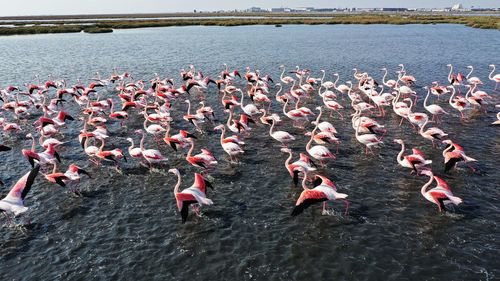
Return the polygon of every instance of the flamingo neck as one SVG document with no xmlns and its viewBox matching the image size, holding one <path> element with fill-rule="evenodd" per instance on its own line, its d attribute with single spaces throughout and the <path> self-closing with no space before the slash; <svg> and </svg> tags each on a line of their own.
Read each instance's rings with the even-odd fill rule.
<svg viewBox="0 0 500 281">
<path fill-rule="evenodd" d="M 226 123 L 229 128 L 230 124 L 230 123 L 232 119 L 233 115 L 233 111 L 231 108 L 229 111 L 229 115 L 227 121 L 227 123 Z"/>
<path fill-rule="evenodd" d="M 465 97 L 467 98 L 465 99 L 468 99 L 470 94 L 471 94 L 476 87 L 476 83 L 473 87 L 469 87 L 469 90 L 467 92 Z"/>
<path fill-rule="evenodd" d="M 140 147 L 141 151 L 144 151 L 144 143 L 146 134 L 145 134 L 143 131 L 142 136 L 140 143 Z"/>
<path fill-rule="evenodd" d="M 224 140 L 225 131 L 225 127 L 224 127 L 220 130 L 222 130 L 221 137 L 220 138 L 220 142 L 222 146 L 224 144 L 223 140 Z"/>
<path fill-rule="evenodd" d="M 454 86 L 452 89 L 452 95 L 451 95 L 449 100 L 449 104 L 453 106 L 452 100 L 456 92 Z"/>
<path fill-rule="evenodd" d="M 274 135 L 273 134 L 273 132 L 275 124 L 275 120 L 273 118 L 272 123 L 272 124 L 269 131 L 270 136 Z"/>
<path fill-rule="evenodd" d="M 100 152 L 102 152 L 104 148 L 105 142 L 103 138 L 99 139 L 101 140 L 101 145 L 99 149 Z"/>
<path fill-rule="evenodd" d="M 299 108 L 300 98 L 300 96 L 297 100 L 295 108 L 297 111 Z"/>
<path fill-rule="evenodd" d="M 334 84 L 335 89 L 336 87 L 336 85 L 340 77 L 338 74 L 337 77 L 333 84 Z"/>
<path fill-rule="evenodd" d="M 128 149 L 129 153 L 134 149 L 134 142 L 132 138 L 130 141 L 131 144 Z M 86 144 L 87 140 L 87 138 L 85 142 Z"/>
<path fill-rule="evenodd" d="M 178 180 L 177 178 L 177 182 L 174 188 L 174 194 L 178 194 L 179 193 L 179 189 L 181 184 L 181 180 L 182 181 L 180 173 L 176 173 Z"/>
<path fill-rule="evenodd" d="M 280 76 L 280 80 L 283 80 L 283 76 L 285 71 L 285 67 L 284 66 L 282 72 Z"/>
<path fill-rule="evenodd" d="M 292 171 L 289 166 L 289 164 L 292 158 L 292 152 L 290 149 L 289 154 L 289 155 L 285 162 L 285 165 L 286 169 L 290 172 L 288 173 L 292 173 Z"/>
<path fill-rule="evenodd" d="M 409 100 L 410 104 L 408 112 L 409 115 L 412 114 L 413 101 L 411 99 Z"/>
<path fill-rule="evenodd" d="M 466 77 L 466 79 L 469 79 L 470 76 L 474 70 L 473 66 L 471 66 L 471 70 L 470 71 Z"/>
<path fill-rule="evenodd" d="M 430 94 L 430 90 L 428 87 L 426 98 L 425 96 L 424 103 L 424 108 L 427 108 L 428 107 L 427 102 L 428 98 Z"/>
<path fill-rule="evenodd" d="M 442 153 L 443 157 L 447 158 L 445 157 L 446 153 L 447 153 L 451 150 L 454 149 L 453 144 L 450 144 L 448 148 L 447 146 L 446 150 L 445 148 Z"/>
<path fill-rule="evenodd" d="M 191 103 L 188 99 L 187 102 L 188 104 L 187 115 L 190 115 L 191 107 Z"/>
<path fill-rule="evenodd" d="M 31 151 L 34 152 L 35 152 L 35 139 L 32 135 L 31 137 L 32 141 Z"/>
<path fill-rule="evenodd" d="M 306 184 L 307 178 L 307 173 L 304 172 L 304 176 L 302 182 L 302 186 L 304 190 L 308 190 L 309 189 Z"/>
<path fill-rule="evenodd" d="M 432 174 L 431 173 L 429 181 L 425 184 L 424 184 L 421 189 L 421 193 L 424 197 L 425 196 L 426 190 L 432 183 L 434 180 L 434 178 Z"/>
<path fill-rule="evenodd" d="M 405 145 L 404 142 L 400 145 L 402 145 L 401 150 L 398 154 L 397 157 L 397 161 L 400 165 L 403 161 L 403 154 L 405 149 Z"/>
<path fill-rule="evenodd" d="M 280 83 L 280 88 L 277 92 L 275 96 L 277 98 L 280 93 L 281 93 L 283 87 Z"/>
<path fill-rule="evenodd" d="M 488 77 L 489 77 L 490 80 L 493 80 L 493 74 L 495 71 L 496 66 L 494 65 L 493 64 L 493 68 Z"/>
<path fill-rule="evenodd" d="M 283 106 L 283 111 L 284 115 L 287 115 L 288 116 L 286 111 L 286 107 L 288 104 L 290 98 L 287 98 L 287 99 L 284 105 Z"/>
<path fill-rule="evenodd" d="M 453 65 L 450 65 L 450 70 L 448 76 L 448 80 L 451 81 L 451 77 L 453 69 Z"/>
<path fill-rule="evenodd" d="M 240 107 L 243 109 L 244 107 L 244 95 L 242 91 L 240 91 L 241 95 Z"/>
<path fill-rule="evenodd" d="M 419 132 L 422 136 L 423 135 L 425 126 L 428 124 L 429 120 L 427 119 L 421 127 L 420 126 Z"/>
<path fill-rule="evenodd" d="M 384 85 L 386 82 L 386 80 L 385 79 L 388 73 L 388 71 L 389 70 L 385 69 L 385 73 L 384 73 L 382 81 Z"/>
<path fill-rule="evenodd" d="M 187 158 L 191 157 L 192 155 L 192 153 L 194 149 L 194 143 L 195 142 L 191 141 L 191 146 L 186 157 Z"/>
<path fill-rule="evenodd" d="M 316 125 L 312 132 L 311 133 L 311 137 L 309 141 L 306 146 L 306 150 L 309 151 L 311 147 L 313 139 L 314 139 L 315 132 L 317 131 L 319 125 L 319 121 L 321 117 L 322 113 L 322 109 L 320 106 L 320 113 L 319 113 L 317 118 L 316 119 Z"/>
</svg>

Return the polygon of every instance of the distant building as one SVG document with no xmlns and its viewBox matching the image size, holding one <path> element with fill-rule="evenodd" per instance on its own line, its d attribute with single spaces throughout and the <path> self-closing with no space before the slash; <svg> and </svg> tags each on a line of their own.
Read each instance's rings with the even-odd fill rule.
<svg viewBox="0 0 500 281">
<path fill-rule="evenodd" d="M 382 8 L 382 11 L 386 11 L 399 12 L 404 12 L 409 10 L 406 8 Z"/>
<path fill-rule="evenodd" d="M 262 12 L 268 12 L 268 10 L 258 7 L 252 7 L 248 9 L 247 8 L 246 12 L 257 12 L 255 13 Z"/>
<path fill-rule="evenodd" d="M 294 10 L 300 12 L 310 12 L 314 10 L 314 7 L 297 7 L 299 8 L 295 8 Z"/>
<path fill-rule="evenodd" d="M 462 4 L 456 4 L 452 6 L 451 9 L 452 11 L 456 11 L 463 10 L 463 8 Z"/>
<path fill-rule="evenodd" d="M 271 12 L 275 12 L 279 13 L 282 12 L 286 12 L 286 8 L 271 8 Z"/>
<path fill-rule="evenodd" d="M 317 8 L 312 11 L 317 12 L 333 12 L 338 10 L 339 9 L 331 8 Z"/>
</svg>

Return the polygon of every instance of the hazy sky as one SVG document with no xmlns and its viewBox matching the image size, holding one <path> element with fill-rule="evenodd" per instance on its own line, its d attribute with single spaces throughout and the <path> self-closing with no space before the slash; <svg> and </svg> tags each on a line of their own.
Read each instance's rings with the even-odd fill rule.
<svg viewBox="0 0 500 281">
<path fill-rule="evenodd" d="M 132 13 L 169 12 L 179 12 L 192 11 L 195 9 L 205 11 L 238 9 L 242 9 L 254 6 L 266 8 L 277 7 L 302 7 L 306 6 L 317 7 L 429 7 L 449 7 L 456 3 L 461 3 L 466 7 L 473 5 L 477 7 L 496 7 L 500 6 L 498 0 L 479 0 L 475 1 L 469 0 L 460 1 L 426 0 L 419 1 L 397 0 L 383 0 L 379 1 L 361 0 L 355 0 L 351 1 L 345 0 L 334 1 L 330 0 L 300 0 L 294 1 L 272 0 L 260 0 L 255 1 L 241 0 L 219 0 L 215 1 L 203 0 L 186 0 L 182 1 L 172 0 L 0 0 L 0 16 L 35 15 L 78 14 L 87 14 Z"/>
</svg>

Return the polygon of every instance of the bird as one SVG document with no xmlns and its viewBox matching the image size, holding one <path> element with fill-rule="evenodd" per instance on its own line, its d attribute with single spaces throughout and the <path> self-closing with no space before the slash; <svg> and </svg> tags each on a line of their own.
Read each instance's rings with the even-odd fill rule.
<svg viewBox="0 0 500 281">
<path fill-rule="evenodd" d="M 474 173 L 475 169 L 471 166 L 470 166 L 469 162 L 476 162 L 477 160 L 473 158 L 466 155 L 462 147 L 455 143 L 450 140 L 444 140 L 441 142 L 447 144 L 447 147 L 443 150 L 442 154 L 444 158 L 445 168 L 445 173 L 449 172 L 452 168 L 456 166 L 457 163 L 462 161 L 466 163 Z"/>
<path fill-rule="evenodd" d="M 448 114 L 442 107 L 436 104 L 432 104 L 428 105 L 427 102 L 430 92 L 430 88 L 426 86 L 423 88 L 426 89 L 428 91 L 426 96 L 424 100 L 424 107 L 428 112 L 432 114 L 432 120 L 433 122 L 436 118 L 438 122 L 439 121 L 439 117 L 444 114 Z"/>
<path fill-rule="evenodd" d="M 432 170 L 426 170 L 421 172 L 423 173 L 421 174 L 429 176 L 429 181 L 421 187 L 421 192 L 422 196 L 429 201 L 437 205 L 438 205 L 439 212 L 446 211 L 445 205 L 451 204 L 458 205 L 464 201 L 461 198 L 454 196 L 448 184 L 444 180 L 437 176 L 434 176 Z M 437 186 L 429 190 L 426 189 L 432 184 L 435 179 Z"/>
<path fill-rule="evenodd" d="M 209 170 L 214 168 L 217 164 L 218 163 L 216 159 L 211 152 L 207 149 L 201 149 L 202 152 L 198 154 L 193 156 L 192 153 L 194 149 L 194 141 L 188 138 L 188 142 L 192 145 L 188 152 L 186 157 L 186 161 L 190 163 L 192 165 L 196 167 L 200 167 L 204 169 L 205 170 Z"/>
<path fill-rule="evenodd" d="M 426 166 L 432 164 L 432 160 L 426 160 L 424 157 L 423 153 L 419 150 L 415 148 L 412 149 L 413 154 L 403 156 L 404 151 L 405 149 L 405 145 L 403 140 L 401 139 L 394 139 L 395 144 L 396 143 L 401 144 L 401 150 L 397 156 L 396 158 L 398 163 L 402 166 L 408 168 L 412 169 L 412 172 L 415 172 L 417 175 L 419 171 L 420 170 Z"/>
<path fill-rule="evenodd" d="M 493 75 L 493 74 L 495 71 L 495 66 L 496 65 L 493 64 L 489 65 L 492 69 L 488 77 L 490 80 L 495 82 L 495 86 L 494 90 L 497 90 L 498 85 L 500 82 L 500 73 L 498 74 Z"/>
<path fill-rule="evenodd" d="M 201 217 L 200 208 L 201 205 L 212 205 L 214 202 L 206 197 L 206 187 L 213 188 L 212 184 L 205 178 L 201 174 L 195 173 L 194 176 L 195 177 L 194 182 L 192 186 L 181 191 L 179 191 L 182 179 L 181 180 L 181 175 L 178 169 L 174 168 L 167 171 L 170 173 L 172 173 L 177 176 L 177 182 L 174 188 L 174 194 L 176 201 L 178 209 L 181 215 L 181 219 L 183 224 L 187 221 L 189 205 L 194 204 L 193 209 L 199 217 L 200 215 Z"/>
<path fill-rule="evenodd" d="M 324 215 L 326 212 L 326 201 L 343 200 L 346 206 L 345 214 L 346 216 L 348 212 L 349 202 L 345 199 L 349 196 L 346 194 L 337 192 L 336 185 L 326 177 L 319 175 L 315 175 L 314 188 L 310 189 L 305 184 L 307 176 L 304 176 L 302 183 L 304 189 L 300 195 L 291 214 L 292 216 L 296 216 L 301 214 L 304 210 L 310 206 L 315 203 L 323 202 L 323 206 L 322 210 Z"/>
<path fill-rule="evenodd" d="M 322 145 L 318 145 L 312 146 L 312 143 L 314 139 L 315 134 L 318 128 L 320 117 L 321 119 L 322 112 L 322 108 L 320 107 L 316 107 L 317 110 L 319 110 L 319 113 L 316 120 L 316 125 L 314 129 L 311 133 L 311 137 L 309 141 L 306 145 L 306 150 L 310 156 L 318 160 L 320 160 L 320 164 L 324 167 L 324 162 L 322 161 L 329 159 L 334 159 L 336 158 L 334 154 L 326 147 Z"/>
<path fill-rule="evenodd" d="M 283 147 L 286 147 L 288 144 L 289 143 L 295 140 L 295 137 L 289 133 L 285 131 L 273 131 L 274 127 L 276 122 L 275 119 L 272 119 L 272 124 L 269 131 L 269 135 L 274 139 L 281 143 Z"/>
<path fill-rule="evenodd" d="M 432 141 L 433 147 L 435 147 L 435 141 L 437 140 L 441 140 L 445 137 L 449 135 L 442 130 L 436 127 L 432 127 L 426 130 L 424 130 L 425 126 L 431 121 L 426 120 L 426 122 L 421 126 L 419 130 L 419 134 L 426 139 L 428 139 Z"/>
<path fill-rule="evenodd" d="M 231 140 L 224 139 L 225 131 L 226 130 L 224 125 L 219 125 L 214 128 L 214 130 L 221 130 L 221 132 L 220 143 L 223 149 L 230 157 L 231 162 L 233 163 L 237 163 L 237 158 L 239 155 L 244 153 L 243 149 L 241 148 L 239 144 Z"/>
<path fill-rule="evenodd" d="M 25 198 L 31 189 L 36 177 L 38 174 L 40 167 L 38 164 L 33 169 L 28 172 L 18 180 L 14 186 L 12 187 L 7 196 L 0 200 L 0 209 L 7 214 L 8 218 L 13 215 L 15 217 L 27 211 L 29 208 L 24 205 Z"/>
</svg>

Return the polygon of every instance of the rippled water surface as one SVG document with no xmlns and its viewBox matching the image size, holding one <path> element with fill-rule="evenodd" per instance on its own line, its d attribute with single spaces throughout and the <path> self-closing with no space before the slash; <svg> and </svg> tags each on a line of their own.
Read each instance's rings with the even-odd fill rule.
<svg viewBox="0 0 500 281">
<path fill-rule="evenodd" d="M 486 83 L 484 89 L 494 97 L 486 114 L 476 111 L 469 112 L 466 120 L 460 121 L 457 112 L 442 100 L 441 105 L 452 114 L 439 126 L 464 147 L 468 155 L 479 160 L 477 174 L 464 167 L 444 176 L 441 151 L 419 136 L 408 124 L 398 127 L 399 119 L 393 114 L 377 119 L 389 129 L 383 148 L 375 150 L 376 156 L 364 156 L 362 145 L 357 142 L 349 121 L 323 116 L 337 127 L 342 142 L 337 160 L 330 162 L 321 172 L 335 181 L 340 192 L 349 194 L 351 205 L 349 217 L 342 217 L 343 203 L 328 203 L 333 215 L 321 215 L 320 206 L 312 206 L 296 219 L 289 216 L 302 189 L 294 187 L 283 164 L 287 156 L 280 152 L 279 144 L 270 139 L 264 125 L 253 125 L 252 135 L 246 140 L 245 153 L 239 165 L 230 165 L 218 141 L 219 134 L 206 125 L 207 134 L 198 136 L 195 150 L 207 146 L 221 162 L 212 174 L 215 190 L 209 193 L 215 205 L 203 208 L 203 217 L 190 216 L 187 224 L 181 225 L 173 194 L 176 178 L 169 174 L 148 171 L 133 160 L 123 165 L 123 174 L 118 174 L 108 165 L 97 168 L 87 160 L 77 142 L 81 121 L 71 121 L 63 131 L 67 144 L 61 150 L 63 167 L 74 162 L 88 169 L 94 178 L 82 180 L 83 197 L 76 198 L 39 176 L 27 200 L 31 224 L 22 231 L 4 226 L 0 227 L 0 280 L 90 280 L 95 279 L 224 280 L 492 280 L 500 278 L 498 262 L 500 216 L 498 159 L 500 152 L 499 129 L 488 125 L 496 119 L 493 105 L 500 102 L 492 81 L 488 81 L 489 64 L 500 64 L 500 33 L 495 30 L 480 30 L 457 25 L 336 25 L 332 26 L 310 26 L 178 27 L 126 30 L 117 30 L 111 34 L 60 34 L 0 37 L 0 86 L 35 82 L 34 74 L 64 78 L 74 84 L 79 77 L 84 82 L 97 71 L 106 75 L 114 68 L 132 73 L 134 79 L 150 80 L 155 72 L 179 80 L 179 70 L 193 64 L 207 75 L 215 77 L 226 63 L 242 71 L 247 66 L 278 78 L 281 63 L 292 69 L 297 65 L 313 70 L 314 76 L 320 76 L 320 69 L 326 69 L 330 81 L 334 72 L 340 73 L 341 81 L 353 80 L 351 68 L 356 67 L 381 80 L 381 67 L 388 67 L 392 79 L 399 63 L 404 63 L 410 74 L 417 78 L 416 92 L 426 94 L 422 88 L 434 81 L 446 82 L 449 62 L 467 74 L 466 65 L 475 65 L 475 74 Z M 433 160 L 432 168 L 449 183 L 455 195 L 464 199 L 465 203 L 441 215 L 435 206 L 421 197 L 420 188 L 428 179 L 411 175 L 394 160 L 401 147 L 391 141 L 395 138 L 404 138 L 408 148 L 418 147 Z M 9 187 L 30 168 L 19 151 L 31 145 L 24 133 L 2 136 L 2 142 L 14 148 L 1 154 L 0 177 L 6 184 L 0 191 L 2 197 L 8 193 Z M 183 175 L 183 188 L 192 185 L 194 169 L 168 147 L 162 146 L 161 151 L 169 157 L 169 166 L 179 168 Z M 295 154 L 305 151 L 306 137 L 286 119 L 280 128 L 295 134 L 298 139 L 291 146 Z M 126 131 L 114 122 L 108 126 L 112 136 L 111 146 L 127 149 Z M 225 121 L 216 87 L 209 87 L 207 103 L 216 109 L 216 118 Z M 176 103 L 174 129 L 193 128 L 179 117 L 186 109 L 185 103 Z M 127 125 L 129 133 L 142 126 L 140 118 L 133 117 Z M 75 115 L 78 105 L 68 102 L 66 108 Z M 344 100 L 344 116 L 353 112 Z M 312 109 L 318 101 L 305 103 Z M 147 147 L 155 147 L 154 141 L 148 140 Z M 282 110 L 274 103 L 273 112 Z"/>
</svg>

